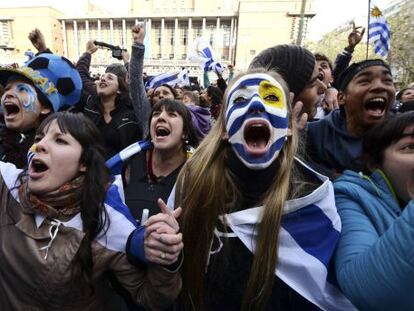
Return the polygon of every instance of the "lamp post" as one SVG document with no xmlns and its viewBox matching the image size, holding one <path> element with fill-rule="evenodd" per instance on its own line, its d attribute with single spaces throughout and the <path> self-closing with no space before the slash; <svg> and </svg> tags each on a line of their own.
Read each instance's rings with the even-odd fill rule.
<svg viewBox="0 0 414 311">
<path fill-rule="evenodd" d="M 302 0 L 301 11 L 300 15 L 299 26 L 296 43 L 297 45 L 301 45 L 302 41 L 303 32 L 304 24 L 304 19 L 306 3 L 306 0 Z"/>
</svg>

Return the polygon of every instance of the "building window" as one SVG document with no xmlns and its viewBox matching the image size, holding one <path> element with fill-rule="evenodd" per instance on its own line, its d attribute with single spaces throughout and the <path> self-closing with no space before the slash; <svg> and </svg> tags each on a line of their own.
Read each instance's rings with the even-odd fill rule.
<svg viewBox="0 0 414 311">
<path fill-rule="evenodd" d="M 11 39 L 12 41 L 11 35 L 9 21 L 0 21 L 0 45 L 5 45 L 7 46 L 11 44 Z"/>
<path fill-rule="evenodd" d="M 161 45 L 161 29 L 157 27 L 158 28 L 152 28 L 152 31 L 154 34 L 155 39 L 158 45 Z"/>
<path fill-rule="evenodd" d="M 188 37 L 188 28 L 184 28 L 184 24 L 183 27 L 179 27 L 182 29 L 179 29 L 180 33 L 180 40 L 181 44 L 185 46 L 187 45 Z"/>
</svg>

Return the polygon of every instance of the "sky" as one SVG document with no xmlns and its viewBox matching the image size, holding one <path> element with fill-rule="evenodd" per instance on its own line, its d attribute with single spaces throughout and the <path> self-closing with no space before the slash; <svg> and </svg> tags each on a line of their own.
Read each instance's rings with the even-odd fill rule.
<svg viewBox="0 0 414 311">
<path fill-rule="evenodd" d="M 355 18 L 355 24 L 366 27 L 366 19 L 368 8 L 368 0 L 314 0 L 313 10 L 317 15 L 308 23 L 308 34 L 307 38 L 310 40 L 316 40 L 321 39 L 322 35 Z M 0 7 L 13 6 L 51 5 L 65 13 L 72 14 L 78 14 L 81 9 L 83 0 L 72 0 L 68 1 L 56 0 L 0 0 Z M 121 14 L 127 12 L 127 0 L 91 0 L 92 3 L 98 4 L 104 9 L 115 14 Z M 383 9 L 394 0 L 371 0 L 371 6 L 376 5 L 381 9 Z"/>
<path fill-rule="evenodd" d="M 349 21 L 354 20 L 357 26 L 362 26 L 366 28 L 367 26 L 368 0 L 314 0 L 314 5 L 313 9 L 316 14 L 316 16 L 311 19 L 308 25 L 308 34 L 307 39 L 312 40 L 316 40 L 321 39 L 322 35 Z M 382 10 L 390 4 L 394 0 L 371 0 L 371 7 L 376 6 Z"/>
</svg>

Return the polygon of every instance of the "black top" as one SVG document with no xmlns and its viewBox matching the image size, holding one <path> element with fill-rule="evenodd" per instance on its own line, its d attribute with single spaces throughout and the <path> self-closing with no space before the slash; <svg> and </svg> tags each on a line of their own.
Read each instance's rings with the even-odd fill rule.
<svg viewBox="0 0 414 311">
<path fill-rule="evenodd" d="M 36 129 L 31 130 L 25 133 L 20 133 L 9 129 L 2 123 L 0 123 L 0 161 L 13 163 L 16 167 L 20 169 L 24 169 L 27 165 L 27 153 L 31 146 L 33 146 Z"/>
<path fill-rule="evenodd" d="M 172 190 L 182 165 L 181 165 L 166 177 L 158 177 L 156 181 L 150 181 L 148 175 L 146 153 L 140 153 L 129 160 L 127 164 L 130 168 L 129 182 L 125 188 L 125 196 L 126 204 L 139 224 L 141 219 L 143 210 L 148 209 L 149 213 L 149 217 L 160 212 L 157 202 L 158 197 L 162 199 L 166 202 Z"/>
<path fill-rule="evenodd" d="M 104 140 L 106 149 L 106 159 L 110 158 L 123 149 L 137 141 L 142 140 L 142 135 L 141 128 L 136 120 L 135 115 L 132 108 L 125 104 L 121 103 L 117 104 L 114 110 L 110 112 L 112 118 L 110 122 L 106 124 L 102 111 L 102 105 L 99 98 L 92 95 L 89 95 L 87 99 L 86 104 L 82 109 L 83 113 L 94 122 L 100 131 Z"/>
</svg>

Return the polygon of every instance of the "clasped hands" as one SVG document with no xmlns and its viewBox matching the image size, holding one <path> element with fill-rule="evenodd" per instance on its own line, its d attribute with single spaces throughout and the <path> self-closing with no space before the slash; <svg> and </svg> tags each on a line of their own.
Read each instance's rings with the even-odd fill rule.
<svg viewBox="0 0 414 311">
<path fill-rule="evenodd" d="M 145 256 L 148 261 L 162 265 L 170 265 L 176 262 L 183 248 L 182 235 L 179 231 L 179 226 L 177 219 L 180 215 L 182 211 L 181 206 L 173 211 L 170 210 L 162 199 L 158 199 L 157 203 L 161 209 L 161 213 L 152 216 L 143 224 L 145 227 L 144 246 Z"/>
</svg>

